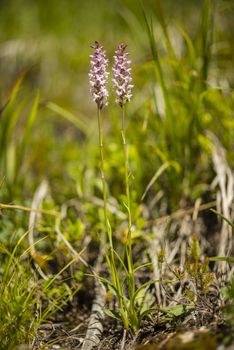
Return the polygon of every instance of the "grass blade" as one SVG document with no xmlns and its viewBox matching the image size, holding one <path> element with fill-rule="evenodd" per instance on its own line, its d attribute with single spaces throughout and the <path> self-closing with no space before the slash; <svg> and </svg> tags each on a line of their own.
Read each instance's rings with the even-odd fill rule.
<svg viewBox="0 0 234 350">
<path fill-rule="evenodd" d="M 89 128 L 87 124 L 86 126 L 86 123 L 80 119 L 77 118 L 74 114 L 58 105 L 52 102 L 48 102 L 46 105 L 46 107 L 57 114 L 61 116 L 71 123 L 84 133 L 86 135 L 87 135 Z"/>
</svg>

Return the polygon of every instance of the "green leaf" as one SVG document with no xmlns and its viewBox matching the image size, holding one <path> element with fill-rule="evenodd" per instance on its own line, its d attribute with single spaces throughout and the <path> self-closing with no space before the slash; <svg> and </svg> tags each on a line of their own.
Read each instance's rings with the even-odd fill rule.
<svg viewBox="0 0 234 350">
<path fill-rule="evenodd" d="M 13 104 L 15 101 L 18 95 L 19 90 L 23 81 L 25 77 L 29 71 L 29 69 L 25 69 L 20 72 L 20 73 L 17 77 L 17 79 L 15 80 L 11 90 L 10 95 L 9 104 Z"/>
<path fill-rule="evenodd" d="M 94 274 L 87 274 L 87 273 L 83 275 L 96 278 L 105 284 L 113 291 L 116 296 L 119 296 L 119 294 L 117 290 L 113 284 L 114 283 L 112 283 L 107 279 L 98 275 Z"/>
<path fill-rule="evenodd" d="M 46 106 L 47 106 L 47 108 L 61 116 L 67 120 L 74 125 L 86 135 L 90 129 L 86 123 L 82 120 L 77 118 L 74 114 L 58 105 L 52 102 L 48 102 Z"/>
<path fill-rule="evenodd" d="M 234 257 L 209 257 L 209 259 L 208 257 L 209 261 L 224 261 L 230 263 L 234 263 Z"/>
<path fill-rule="evenodd" d="M 150 266 L 152 266 L 152 262 L 148 262 L 150 263 L 146 263 L 136 267 L 135 269 L 134 267 L 134 273 L 141 269 L 142 268 Z"/>
<path fill-rule="evenodd" d="M 172 137 L 174 133 L 174 120 L 173 115 L 170 98 L 165 80 L 165 78 L 164 73 L 161 66 L 161 61 L 158 53 L 158 49 L 156 41 L 154 37 L 154 35 L 152 19 L 148 20 L 144 7 L 141 1 L 140 2 L 144 19 L 146 26 L 149 41 L 152 55 L 154 60 L 157 72 L 158 78 L 159 83 L 163 94 L 166 109 L 166 113 L 168 122 L 169 133 L 170 131 L 171 135 Z"/>
<path fill-rule="evenodd" d="M 38 90 L 37 92 L 34 99 L 31 110 L 27 119 L 27 121 L 25 127 L 22 141 L 18 151 L 16 169 L 17 174 L 19 170 L 23 161 L 24 157 L 30 138 L 32 134 L 32 128 L 35 121 L 38 109 L 40 94 Z"/>
<path fill-rule="evenodd" d="M 120 319 L 121 321 L 121 314 L 117 311 L 109 309 L 105 309 L 104 311 L 106 315 L 110 317 L 119 321 Z"/>
<path fill-rule="evenodd" d="M 160 168 L 156 171 L 154 175 L 147 186 L 145 191 L 142 196 L 141 199 L 142 200 L 144 199 L 147 193 L 152 186 L 168 167 L 173 166 L 177 171 L 176 162 L 170 161 L 168 161 L 166 162 L 160 166 Z"/>
<path fill-rule="evenodd" d="M 210 209 L 210 210 L 219 216 L 229 224 L 232 228 L 233 230 L 234 228 L 234 224 L 229 220 L 221 213 L 213 209 Z"/>
<path fill-rule="evenodd" d="M 191 39 L 187 33 L 182 26 L 178 23 L 176 23 L 176 27 L 178 28 L 184 39 L 187 45 L 189 53 L 190 59 L 190 61 L 193 67 L 195 67 L 196 57 L 195 49 L 193 43 Z"/>
<path fill-rule="evenodd" d="M 141 320 L 145 318 L 146 317 L 152 316 L 152 314 L 154 314 L 156 312 L 160 311 L 159 308 L 147 308 L 147 309 L 141 312 L 140 317 Z"/>
<path fill-rule="evenodd" d="M 191 305 L 187 305 L 179 304 L 178 305 L 169 307 L 160 308 L 160 311 L 167 314 L 169 316 L 175 317 L 179 317 L 192 311 L 195 308 Z"/>
<path fill-rule="evenodd" d="M 149 287 L 151 285 L 159 282 L 164 283 L 172 283 L 177 281 L 173 280 L 170 280 L 166 279 L 168 280 L 155 280 L 149 281 L 140 286 L 136 291 L 133 296 L 132 304 L 135 303 L 137 295 L 140 294 L 141 291 L 147 287 Z"/>
<path fill-rule="evenodd" d="M 45 290 L 49 289 L 49 288 L 60 275 L 70 266 L 79 259 L 79 256 L 84 252 L 86 248 L 83 248 L 78 254 L 78 256 L 76 256 L 61 269 L 47 284 L 47 282 L 46 280 Z"/>
<path fill-rule="evenodd" d="M 113 251 L 116 256 L 120 262 L 125 271 L 126 274 L 128 274 L 127 266 L 125 264 L 123 260 L 117 252 L 113 249 Z"/>
</svg>

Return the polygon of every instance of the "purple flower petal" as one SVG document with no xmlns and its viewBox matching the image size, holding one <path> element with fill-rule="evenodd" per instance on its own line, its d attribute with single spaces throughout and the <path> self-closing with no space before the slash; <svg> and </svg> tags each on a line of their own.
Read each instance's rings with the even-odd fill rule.
<svg viewBox="0 0 234 350">
<path fill-rule="evenodd" d="M 114 60 L 114 64 L 112 69 L 113 73 L 113 78 L 112 80 L 114 85 L 116 96 L 117 94 L 116 102 L 118 105 L 119 103 L 122 108 L 127 102 L 129 102 L 132 96 L 131 91 L 133 87 L 133 85 L 129 83 L 132 81 L 131 72 L 131 61 L 127 59 L 128 53 L 124 52 L 127 46 L 128 45 L 122 44 L 120 44 L 115 52 Z"/>
<path fill-rule="evenodd" d="M 98 108 L 101 109 L 106 106 L 107 106 L 107 99 L 109 95 L 106 87 L 107 79 L 109 74 L 106 70 L 108 64 L 108 60 L 106 58 L 106 54 L 102 46 L 96 41 L 94 45 L 90 47 L 94 48 L 94 52 L 90 57 L 91 59 L 90 64 L 91 68 L 90 66 L 89 78 L 91 87 L 90 91 L 92 95 L 93 99 L 97 104 Z"/>
</svg>

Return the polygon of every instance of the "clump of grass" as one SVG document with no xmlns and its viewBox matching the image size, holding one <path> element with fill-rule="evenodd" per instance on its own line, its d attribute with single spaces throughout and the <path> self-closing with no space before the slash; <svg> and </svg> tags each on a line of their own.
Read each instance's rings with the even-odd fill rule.
<svg viewBox="0 0 234 350">
<path fill-rule="evenodd" d="M 6 185 L 6 197 L 11 198 L 14 196 L 19 195 L 19 189 L 22 185 L 24 181 L 22 170 L 26 153 L 27 152 L 32 132 L 32 128 L 35 122 L 39 104 L 39 92 L 36 93 L 31 107 L 25 120 L 22 130 L 20 124 L 22 122 L 22 114 L 25 113 L 26 105 L 26 101 L 25 97 L 20 96 L 20 92 L 24 79 L 28 72 L 27 70 L 23 70 L 14 83 L 8 99 L 3 107 L 1 111 L 0 124 L 0 172 L 1 182 L 3 178 L 5 183 L 0 186 L 0 190 L 4 195 L 3 189 Z M 17 128 L 21 129 L 19 133 Z"/>
<path fill-rule="evenodd" d="M 231 100 L 231 94 L 225 92 L 219 85 L 219 81 L 215 84 L 211 82 L 211 77 L 217 74 L 217 69 L 213 69 L 213 65 L 217 58 L 214 48 L 217 30 L 214 26 L 214 20 L 217 10 L 214 1 L 206 0 L 200 15 L 200 23 L 192 38 L 180 24 L 171 23 L 179 39 L 183 41 L 182 51 L 179 55 L 175 50 L 176 46 L 170 33 L 169 26 L 162 10 L 161 2 L 157 1 L 156 6 L 157 22 L 143 10 L 147 33 L 152 56 L 152 77 L 153 89 L 161 94 L 154 93 L 149 102 L 150 116 L 154 116 L 154 120 L 148 120 L 148 127 L 144 141 L 152 147 L 153 153 L 142 151 L 138 144 L 139 152 L 142 152 L 149 162 L 154 162 L 159 164 L 154 173 L 156 173 L 160 165 L 165 166 L 169 163 L 174 166 L 167 167 L 158 180 L 152 183 L 152 189 L 163 190 L 166 196 L 169 210 L 175 210 L 178 202 L 182 199 L 187 202 L 201 196 L 205 196 L 207 192 L 207 184 L 212 181 L 212 171 L 207 171 L 211 152 L 212 143 L 208 136 L 208 129 L 218 135 L 225 145 L 233 133 L 233 127 L 225 128 L 222 124 L 231 123 L 231 110 L 227 107 Z M 157 37 L 156 26 L 158 24 L 163 36 L 163 46 Z M 158 141 L 147 141 L 153 137 Z M 154 113 L 154 103 L 157 107 Z M 159 108 L 161 103 L 164 108 Z M 217 116 L 223 115 L 221 119 Z M 222 112 L 217 111 L 222 108 Z"/>
<path fill-rule="evenodd" d="M 15 349 L 17 345 L 24 344 L 29 344 L 35 334 L 35 331 L 40 323 L 39 318 L 41 294 L 40 288 L 31 269 L 29 262 L 24 261 L 23 265 L 22 263 L 23 257 L 17 257 L 17 251 L 22 240 L 20 239 L 12 252 L 8 251 L 6 247 L 2 244 L 0 248 L 4 258 L 3 270 L 1 272 L 0 297 L 0 318 L 1 320 L 0 335 L 1 342 L 0 347 L 2 349 Z M 8 332 L 10 328 L 12 332 Z"/>
<path fill-rule="evenodd" d="M 2 243 L 0 246 L 0 251 L 2 256 L 1 263 L 2 261 L 0 288 L 0 321 L 1 325 L 0 330 L 0 350 L 14 350 L 20 345 L 24 344 L 30 347 L 40 325 L 50 319 L 55 312 L 61 309 L 72 296 L 74 292 L 69 289 L 66 283 L 60 281 L 59 285 L 55 286 L 55 282 L 64 270 L 74 262 L 72 261 L 55 276 L 46 276 L 46 281 L 40 278 L 37 271 L 33 270 L 31 262 L 28 256 L 29 249 L 19 253 L 22 250 L 21 245 L 28 232 L 26 232 L 19 240 L 11 253 Z"/>
</svg>

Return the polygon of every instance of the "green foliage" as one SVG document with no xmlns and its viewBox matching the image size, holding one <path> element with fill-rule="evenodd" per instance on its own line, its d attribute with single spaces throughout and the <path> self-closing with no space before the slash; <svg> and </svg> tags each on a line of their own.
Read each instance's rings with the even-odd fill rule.
<svg viewBox="0 0 234 350">
<path fill-rule="evenodd" d="M 216 256 L 214 257 L 209 257 L 208 260 L 210 261 L 214 261 L 218 262 L 221 261 L 229 263 L 234 263 L 234 257 L 230 256 Z M 232 228 L 232 232 L 234 228 L 233 222 L 232 224 L 224 215 L 220 213 L 215 210 L 211 209 L 212 213 L 213 212 L 222 218 L 222 219 L 228 223 L 228 225 Z M 226 295 L 226 296 L 229 295 L 231 303 L 232 305 L 233 299 L 233 294 L 232 296 L 233 286 L 233 282 L 231 282 L 230 287 L 229 285 L 228 291 Z M 232 310 L 232 306 L 231 305 L 230 310 Z"/>
<path fill-rule="evenodd" d="M 11 253 L 1 244 L 1 254 L 5 255 L 3 271 L 1 271 L 0 300 L 0 309 L 1 325 L 0 329 L 1 349 L 15 349 L 17 345 L 24 344 L 29 344 L 39 323 L 39 317 L 38 312 L 40 307 L 40 302 L 42 295 L 42 290 L 40 290 L 38 283 L 31 269 L 29 262 L 25 261 L 22 265 L 20 259 L 16 255 L 17 248 Z M 38 314 L 33 319 L 32 316 Z M 9 329 L 13 330 L 9 333 Z"/>
<path fill-rule="evenodd" d="M 0 126 L 0 138 L 1 142 L 0 153 L 0 163 L 1 167 L 0 176 L 5 181 L 9 195 L 13 196 L 13 191 L 18 189 L 18 186 L 22 186 L 24 178 L 22 173 L 23 163 L 25 158 L 26 152 L 30 146 L 29 144 L 32 132 L 32 129 L 37 113 L 39 101 L 39 92 L 36 93 L 32 105 L 24 122 L 24 127 L 21 126 L 22 120 L 21 114 L 25 111 L 25 98 L 20 96 L 20 90 L 27 71 L 23 71 L 15 82 L 10 94 L 10 96 L 7 102 L 1 111 Z"/>
<path fill-rule="evenodd" d="M 74 293 L 62 279 L 56 285 L 56 280 L 61 276 L 62 272 L 74 262 L 73 260 L 68 264 L 55 276 L 47 276 L 45 281 L 39 278 L 37 271 L 33 271 L 32 265 L 28 257 L 28 250 L 23 251 L 20 255 L 21 245 L 28 232 L 26 232 L 20 239 L 15 246 L 14 250 L 11 253 L 2 243 L 0 246 L 1 259 L 2 267 L 0 271 L 0 321 L 1 325 L 0 330 L 0 350 L 6 349 L 13 350 L 18 346 L 24 344 L 29 346 L 36 334 L 36 332 L 41 323 L 45 322 L 56 312 L 61 309 L 73 295 Z"/>
<path fill-rule="evenodd" d="M 193 282 L 195 287 L 194 292 L 189 289 L 186 290 L 186 293 L 189 300 L 196 301 L 197 297 L 208 292 L 211 284 L 215 279 L 214 273 L 210 272 L 208 264 L 210 259 L 206 258 L 201 262 L 199 242 L 197 237 L 193 234 L 192 238 L 189 251 L 189 259 L 185 263 L 185 269 L 189 276 L 189 277 Z"/>
<path fill-rule="evenodd" d="M 150 270 L 142 283 L 137 278 L 141 268 L 150 266 L 151 262 L 143 264 L 136 263 L 140 254 L 145 256 L 144 239 L 157 217 L 188 206 L 198 198 L 209 199 L 216 195 L 210 185 L 214 178 L 211 155 L 213 147 L 210 133 L 216 134 L 226 151 L 226 156 L 231 169 L 234 165 L 233 80 L 233 42 L 229 9 L 224 4 L 209 0 L 199 3 L 182 1 L 180 6 L 174 1 L 142 1 L 142 7 L 135 0 L 61 1 L 60 6 L 53 0 L 46 1 L 46 9 L 43 1 L 32 2 L 23 0 L 18 5 L 12 0 L 2 4 L 0 15 L 1 58 L 0 168 L 0 202 L 18 202 L 30 206 L 34 191 L 43 177 L 47 178 L 50 186 L 48 197 L 42 204 L 45 209 L 61 208 L 64 215 L 59 224 L 65 239 L 78 251 L 91 240 L 91 262 L 96 258 L 96 247 L 103 239 L 105 228 L 97 140 L 96 113 L 88 96 L 87 75 L 90 43 L 97 38 L 104 43 L 110 57 L 117 42 L 127 42 L 133 64 L 134 96 L 126 111 L 126 131 L 128 144 L 128 166 L 122 145 L 119 109 L 113 107 L 113 97 L 111 92 L 109 106 L 103 113 L 103 130 L 107 207 L 109 243 L 113 240 L 113 245 L 107 253 L 108 275 L 100 279 L 119 302 L 117 310 L 106 310 L 108 315 L 121 321 L 126 329 L 138 331 L 143 319 L 162 312 L 170 322 L 191 311 L 180 304 L 172 308 L 155 308 L 148 292 L 151 286 L 164 280 L 150 281 Z M 59 277 L 47 276 L 48 280 L 43 282 L 24 257 L 10 253 L 28 225 L 27 215 L 3 210 L 1 214 L 0 241 L 5 243 L 2 249 L 0 290 L 1 288 L 0 313 L 1 321 L 0 338 L 13 343 L 4 343 L 4 349 L 22 343 L 30 343 L 38 325 L 49 316 L 50 312 L 42 314 L 41 303 L 50 304 L 53 310 L 59 310 L 64 301 L 72 294 Z M 214 278 L 208 266 L 208 261 L 225 261 L 233 264 L 233 257 L 212 257 L 204 260 L 197 236 L 193 236 L 184 269 L 173 267 L 173 273 L 179 284 L 188 279 L 191 287 L 185 289 L 186 302 L 196 307 L 197 296 L 205 299 Z M 48 234 L 48 238 L 37 243 L 39 261 L 49 257 L 58 270 L 62 269 L 61 263 L 72 253 L 56 233 L 54 219 L 42 217 L 38 219 L 35 236 Z M 83 267 L 75 273 L 78 280 L 83 283 L 87 270 Z M 15 82 L 8 99 L 3 96 L 10 80 Z M 128 179 L 131 192 L 128 197 L 123 178 Z M 160 265 L 166 261 L 165 253 L 162 249 L 159 260 Z M 8 333 L 9 329 L 16 329 L 14 337 Z M 129 219 L 131 215 L 132 224 L 130 241 Z M 46 275 L 51 270 L 42 264 Z M 233 309 L 229 308 L 229 319 L 233 316 Z M 211 339 L 206 339 L 208 347 L 213 344 Z M 40 118 L 37 117 L 40 103 Z"/>
<path fill-rule="evenodd" d="M 231 324 L 232 327 L 234 327 L 234 280 L 233 278 L 228 287 L 226 287 L 223 291 L 224 296 L 226 300 L 225 314 L 226 316 L 227 321 Z"/>
<path fill-rule="evenodd" d="M 229 220 L 222 214 L 213 209 L 210 210 L 219 216 L 225 221 L 228 223 L 234 232 L 234 224 L 229 221 L 231 220 Z"/>
<path fill-rule="evenodd" d="M 158 20 L 163 32 L 167 52 L 161 57 L 161 47 L 155 36 L 153 19 L 148 17 L 144 10 L 144 16 L 155 69 L 155 86 L 161 90 L 164 109 L 158 117 L 159 106 L 157 106 L 155 118 L 155 125 L 157 144 L 160 150 L 162 166 L 172 161 L 178 164 L 180 171 L 168 170 L 162 181 L 158 182 L 166 192 L 166 197 L 172 200 L 173 207 L 177 198 L 178 201 L 182 190 L 185 197 L 190 198 L 196 193 L 196 185 L 208 180 L 212 174 L 206 171 L 210 157 L 212 145 L 207 135 L 207 130 L 212 130 L 215 134 L 219 133 L 222 138 L 222 142 L 226 143 L 233 133 L 233 125 L 230 130 L 222 127 L 225 137 L 221 136 L 220 129 L 220 123 L 232 123 L 232 113 L 227 104 L 227 95 L 219 89 L 210 88 L 207 82 L 210 67 L 214 59 L 211 50 L 214 38 L 213 31 L 214 5 L 212 1 L 205 1 L 203 11 L 201 15 L 201 26 L 197 29 L 196 40 L 192 40 L 183 28 L 179 26 L 181 34 L 185 41 L 185 48 L 180 56 L 175 52 L 161 7 L 158 0 Z M 226 110 L 221 112 L 222 118 L 218 117 L 220 108 Z M 228 105 L 232 101 L 229 96 Z M 213 103 L 206 103 L 210 99 Z M 194 172 L 195 166 L 198 171 Z M 166 189 L 170 188 L 170 193 Z M 160 103 L 156 100 L 156 104 Z M 196 194 L 200 195 L 200 191 Z"/>
<path fill-rule="evenodd" d="M 176 320 L 182 316 L 184 316 L 188 314 L 189 313 L 194 310 L 194 307 L 190 305 L 185 305 L 177 304 L 179 305 L 168 307 L 160 308 L 160 312 L 162 312 L 166 314 L 167 316 L 167 318 L 171 319 Z"/>
</svg>

